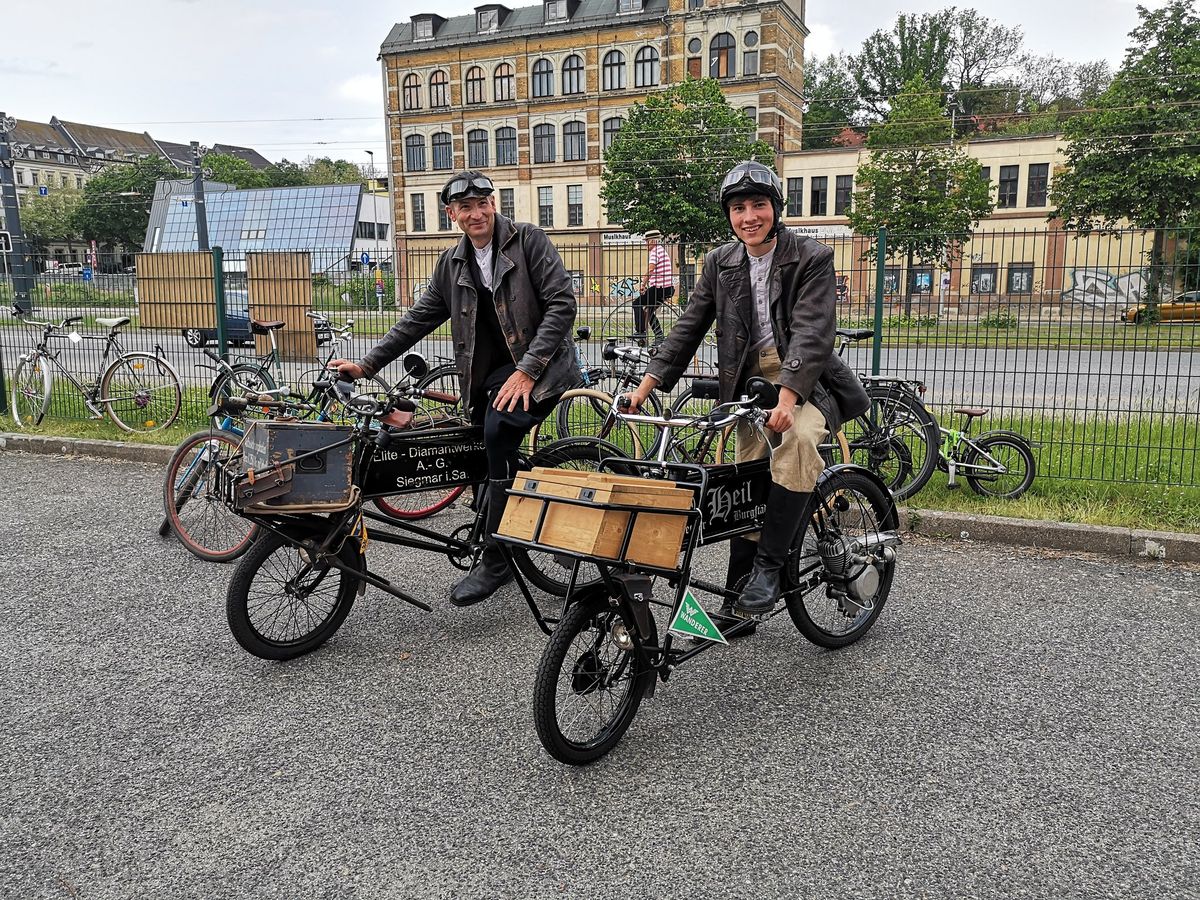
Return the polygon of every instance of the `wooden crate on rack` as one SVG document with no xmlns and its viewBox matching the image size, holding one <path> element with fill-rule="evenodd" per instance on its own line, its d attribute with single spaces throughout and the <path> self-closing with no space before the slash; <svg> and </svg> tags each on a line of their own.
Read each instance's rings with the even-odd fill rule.
<svg viewBox="0 0 1200 900">
<path fill-rule="evenodd" d="M 519 473 L 512 488 L 538 495 L 530 497 L 509 496 L 499 531 L 503 535 L 606 559 L 618 560 L 631 515 L 635 518 L 624 560 L 664 568 L 676 568 L 688 518 L 686 512 L 693 506 L 694 492 L 669 482 L 598 472 L 536 467 L 531 472 Z M 634 512 L 555 502 L 559 497 L 599 504 L 616 504 L 643 507 L 647 510 Z M 543 506 L 547 507 L 540 535 L 535 533 Z"/>
</svg>

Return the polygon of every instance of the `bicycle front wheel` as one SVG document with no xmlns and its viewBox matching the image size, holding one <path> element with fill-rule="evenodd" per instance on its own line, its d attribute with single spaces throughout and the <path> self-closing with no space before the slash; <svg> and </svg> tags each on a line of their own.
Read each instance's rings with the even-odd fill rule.
<svg viewBox="0 0 1200 900">
<path fill-rule="evenodd" d="M 179 377 L 169 363 L 154 354 L 137 352 L 120 355 L 105 372 L 101 380 L 99 400 L 105 406 L 108 416 L 118 427 L 127 432 L 152 432 L 170 426 L 180 414 L 182 403 L 182 389 Z"/>
<path fill-rule="evenodd" d="M 996 434 L 981 436 L 963 457 L 964 475 L 971 489 L 981 496 L 1003 499 L 1016 499 L 1028 490 L 1036 475 L 1036 461 L 1031 449 L 1025 440 L 1015 435 Z"/>
<path fill-rule="evenodd" d="M 708 429 L 691 429 L 676 433 L 668 450 L 668 458 L 677 461 L 707 465 L 724 463 L 728 455 L 732 459 L 734 440 L 734 425 L 719 431 Z M 717 401 L 713 399 L 694 397 L 690 386 L 678 395 L 672 409 L 676 417 L 695 418 L 708 416 Z"/>
<path fill-rule="evenodd" d="M 52 378 L 49 368 L 41 357 L 36 354 L 21 361 L 12 377 L 10 410 L 16 426 L 23 428 L 36 426 L 41 422 L 47 410 L 51 394 Z"/>
<path fill-rule="evenodd" d="M 228 589 L 226 611 L 231 633 L 243 649 L 261 659 L 288 660 L 308 653 L 320 646 L 336 632 L 350 611 L 359 581 L 352 573 L 342 571 L 311 557 L 298 543 L 302 535 L 284 535 L 270 531 L 256 541 L 237 565 Z M 357 539 L 347 538 L 337 556 L 344 564 L 359 568 L 362 564 Z"/>
<path fill-rule="evenodd" d="M 541 654 L 534 683 L 534 721 L 541 744 L 557 761 L 580 766 L 596 761 L 615 747 L 630 725 L 655 674 L 633 621 L 628 621 L 620 609 L 610 605 L 608 591 L 601 585 L 578 594 L 570 605 Z"/>
<path fill-rule="evenodd" d="M 239 442 L 235 435 L 222 431 L 195 433 L 180 443 L 169 461 L 163 481 L 163 501 L 166 523 L 187 550 L 202 559 L 215 562 L 230 561 L 244 554 L 258 534 L 258 526 L 233 512 L 220 495 L 216 477 L 218 466 L 234 465 L 241 454 Z"/>
<path fill-rule="evenodd" d="M 892 492 L 897 502 L 913 496 L 928 482 L 936 468 L 939 452 L 940 435 L 936 421 L 919 399 L 906 387 L 887 383 L 872 383 L 865 386 L 873 404 L 868 412 L 844 425 L 853 461 L 878 475 Z"/>
</svg>

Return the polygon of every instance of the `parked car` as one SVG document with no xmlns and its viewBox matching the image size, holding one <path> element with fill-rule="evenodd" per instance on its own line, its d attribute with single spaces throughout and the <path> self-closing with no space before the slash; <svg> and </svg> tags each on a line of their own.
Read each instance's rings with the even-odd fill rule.
<svg viewBox="0 0 1200 900">
<path fill-rule="evenodd" d="M 234 345 L 248 345 L 254 343 L 254 337 L 250 325 L 248 292 L 244 290 L 226 290 L 226 312 L 225 321 L 227 342 Z M 217 340 L 216 328 L 182 328 L 182 335 L 189 346 L 199 348 Z M 318 346 L 329 343 L 333 338 L 332 331 L 328 323 L 313 319 L 314 335 Z"/>
<path fill-rule="evenodd" d="M 1200 322 L 1200 291 L 1190 291 L 1177 295 L 1174 299 L 1159 304 L 1159 316 L 1161 322 L 1189 322 L 1196 323 Z M 1147 308 L 1147 304 L 1141 304 L 1124 310 L 1121 314 L 1121 320 L 1129 324 L 1138 324 L 1144 320 Z"/>
<path fill-rule="evenodd" d="M 81 276 L 84 267 L 82 263 L 74 262 L 52 262 L 47 264 L 44 270 L 44 274 L 48 275 L 63 276 Z"/>
</svg>

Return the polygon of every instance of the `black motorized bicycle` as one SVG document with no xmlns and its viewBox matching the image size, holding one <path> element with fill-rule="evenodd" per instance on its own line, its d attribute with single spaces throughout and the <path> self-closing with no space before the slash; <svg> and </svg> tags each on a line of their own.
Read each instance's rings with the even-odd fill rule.
<svg viewBox="0 0 1200 900">
<path fill-rule="evenodd" d="M 672 461 L 662 449 L 656 461 L 609 457 L 599 464 L 605 470 L 666 480 L 693 491 L 694 501 L 687 509 L 668 511 L 629 504 L 597 503 L 592 495 L 557 498 L 554 503 L 625 513 L 625 534 L 614 559 L 564 550 L 541 541 L 551 503 L 546 503 L 529 539 L 500 536 L 512 555 L 520 587 L 540 626 L 550 637 L 541 657 L 534 684 L 534 717 L 538 736 L 549 753 L 561 762 L 584 765 L 604 756 L 618 743 L 633 720 L 643 697 L 653 694 L 658 681 L 666 682 L 677 666 L 754 626 L 750 620 L 730 619 L 715 623 L 698 597 L 736 599 L 736 593 L 692 575 L 693 553 L 702 547 L 759 529 L 771 483 L 768 459 L 739 464 L 707 466 Z M 861 466 L 841 464 L 828 467 L 817 483 L 785 571 L 785 585 L 774 609 L 758 621 L 766 621 L 786 610 L 797 629 L 810 641 L 825 648 L 842 648 L 860 639 L 879 617 L 891 587 L 900 540 L 895 502 L 879 477 Z M 659 448 L 670 447 L 672 430 L 690 428 L 722 430 L 741 420 L 761 430 L 768 410 L 778 401 L 774 386 L 752 378 L 748 397 L 716 406 L 702 420 L 617 413 L 633 424 L 656 426 L 665 432 Z M 553 552 L 599 572 L 590 583 L 572 583 L 559 621 L 542 615 L 520 567 L 521 554 Z M 675 565 L 655 566 L 629 561 L 630 541 L 640 516 L 667 512 L 687 518 Z M 513 489 L 509 497 L 535 497 L 536 491 Z"/>
<path fill-rule="evenodd" d="M 227 618 L 235 639 L 247 652 L 265 659 L 286 660 L 311 652 L 331 637 L 343 623 L 355 599 L 371 586 L 429 612 L 431 607 L 367 566 L 367 550 L 371 542 L 399 545 L 446 556 L 459 569 L 468 570 L 482 550 L 487 466 L 481 428 L 423 410 L 424 390 L 411 385 L 428 371 L 420 354 L 409 354 L 403 362 L 407 376 L 387 394 L 348 395 L 344 406 L 356 420 L 349 426 L 275 420 L 254 422 L 234 465 L 222 465 L 217 475 L 222 496 L 234 511 L 254 521 L 261 534 L 237 564 L 227 593 Z M 381 514 L 364 504 L 374 499 L 412 493 L 440 492 L 463 487 L 475 488 L 475 514 L 467 524 L 452 518 L 446 530 Z M 597 571 L 566 565 L 557 553 L 517 549 L 511 559 L 523 581 L 548 593 L 565 594 L 571 582 L 588 583 L 599 578 Z M 598 460 L 596 446 L 568 438 L 532 455 L 527 465 L 594 468 Z M 286 403 L 262 397 L 224 399 L 214 410 L 237 416 L 249 404 L 270 410 Z M 445 410 L 445 396 L 435 396 L 433 408 Z"/>
</svg>

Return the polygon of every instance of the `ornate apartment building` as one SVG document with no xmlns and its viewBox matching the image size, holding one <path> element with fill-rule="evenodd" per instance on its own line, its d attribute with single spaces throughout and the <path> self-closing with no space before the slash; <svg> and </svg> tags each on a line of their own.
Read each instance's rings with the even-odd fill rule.
<svg viewBox="0 0 1200 900">
<path fill-rule="evenodd" d="M 472 15 L 449 18 L 423 12 L 394 27 L 381 48 L 397 249 L 444 243 L 451 229 L 436 194 L 452 171 L 463 168 L 486 169 L 497 182 L 502 212 L 543 226 L 558 244 L 599 244 L 603 233 L 612 232 L 599 198 L 603 152 L 625 120 L 629 108 L 653 92 L 692 76 L 719 78 L 730 102 L 757 122 L 760 136 L 783 153 L 800 149 L 803 44 L 806 33 L 803 0 L 545 0 L 539 5 L 513 9 L 497 4 L 480 5 Z"/>
</svg>

